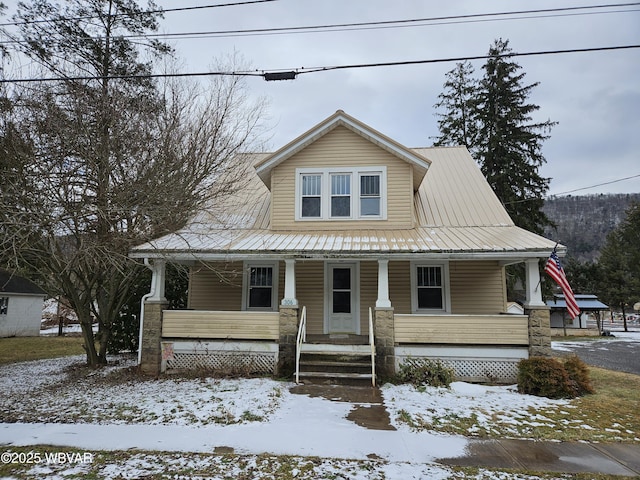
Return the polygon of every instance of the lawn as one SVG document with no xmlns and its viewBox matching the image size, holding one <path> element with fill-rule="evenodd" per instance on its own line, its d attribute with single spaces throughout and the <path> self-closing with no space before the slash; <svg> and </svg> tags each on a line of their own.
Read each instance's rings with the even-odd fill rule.
<svg viewBox="0 0 640 480">
<path fill-rule="evenodd" d="M 42 336 L 38 337 L 22 337 L 0 338 L 0 365 L 19 362 L 66 356 L 83 354 L 83 339 L 79 336 L 67 336 L 63 337 L 51 336 Z"/>
</svg>

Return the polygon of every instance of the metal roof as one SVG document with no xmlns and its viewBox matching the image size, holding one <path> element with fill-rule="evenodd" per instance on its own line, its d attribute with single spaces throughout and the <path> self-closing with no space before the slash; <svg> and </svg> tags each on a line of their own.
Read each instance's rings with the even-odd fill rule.
<svg viewBox="0 0 640 480">
<path fill-rule="evenodd" d="M 577 305 L 581 311 L 588 311 L 609 310 L 609 306 L 599 301 L 596 295 L 576 294 L 575 296 Z M 544 302 L 553 310 L 562 310 L 566 309 L 566 301 L 564 295 L 559 294 L 554 296 L 554 299 Z"/>
<path fill-rule="evenodd" d="M 399 255 L 420 253 L 450 255 L 494 254 L 504 258 L 545 257 L 554 249 L 555 242 L 515 226 L 465 147 L 433 147 L 412 149 L 418 157 L 427 159 L 430 165 L 414 197 L 415 228 L 399 229 L 385 229 L 383 222 L 380 229 L 354 229 L 330 231 L 274 230 L 270 229 L 270 213 L 271 193 L 254 168 L 247 186 L 238 193 L 225 199 L 216 199 L 216 207 L 202 212 L 183 230 L 134 248 L 131 255 L 137 257 L 188 254 L 227 256 L 238 254 L 361 256 L 377 254 Z M 253 163 L 262 169 L 274 157 L 267 154 L 254 154 Z"/>
</svg>

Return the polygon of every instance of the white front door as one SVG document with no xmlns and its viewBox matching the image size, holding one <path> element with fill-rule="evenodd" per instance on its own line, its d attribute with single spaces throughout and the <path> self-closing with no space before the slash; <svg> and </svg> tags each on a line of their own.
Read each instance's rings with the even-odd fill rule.
<svg viewBox="0 0 640 480">
<path fill-rule="evenodd" d="M 357 268 L 356 264 L 329 264 L 327 270 L 327 279 L 328 301 L 327 309 L 328 315 L 328 334 L 335 334 L 340 333 L 345 334 L 357 334 L 359 329 L 357 302 L 358 293 L 356 272 Z"/>
</svg>

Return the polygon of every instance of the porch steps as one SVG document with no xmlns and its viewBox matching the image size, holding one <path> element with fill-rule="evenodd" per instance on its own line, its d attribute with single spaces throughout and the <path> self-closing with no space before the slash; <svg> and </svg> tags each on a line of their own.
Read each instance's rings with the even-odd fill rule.
<svg viewBox="0 0 640 480">
<path fill-rule="evenodd" d="M 315 344 L 302 344 L 300 352 L 300 367 L 299 378 L 304 383 L 318 383 L 360 385 L 371 385 L 372 380 L 371 367 L 371 351 L 369 345 Z"/>
</svg>

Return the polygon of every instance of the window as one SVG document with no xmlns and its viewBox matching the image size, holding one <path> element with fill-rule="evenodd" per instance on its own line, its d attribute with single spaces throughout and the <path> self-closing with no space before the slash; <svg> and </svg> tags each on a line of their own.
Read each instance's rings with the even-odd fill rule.
<svg viewBox="0 0 640 480">
<path fill-rule="evenodd" d="M 8 311 L 8 307 L 9 299 L 8 297 L 0 297 L 0 315 L 6 315 Z"/>
<path fill-rule="evenodd" d="M 448 312 L 450 304 L 448 290 L 448 266 L 445 262 L 441 264 L 414 264 L 412 268 L 412 306 L 414 312 L 427 311 L 433 311 Z"/>
<path fill-rule="evenodd" d="M 244 284 L 244 292 L 243 309 L 268 310 L 275 310 L 277 306 L 277 292 L 278 272 L 277 263 L 265 262 L 257 263 L 245 264 L 245 270 L 246 274 Z"/>
<path fill-rule="evenodd" d="M 386 220 L 386 167 L 350 167 L 352 168 L 321 169 L 301 168 L 296 170 L 296 220 Z"/>
<path fill-rule="evenodd" d="M 331 174 L 331 217 L 351 217 L 351 175 L 347 174 Z"/>
<path fill-rule="evenodd" d="M 380 174 L 360 174 L 360 216 L 364 217 L 380 215 L 380 202 L 381 198 L 380 189 Z"/>
<path fill-rule="evenodd" d="M 302 189 L 301 198 L 302 205 L 301 216 L 304 218 L 321 218 L 321 175 L 302 175 Z"/>
</svg>

